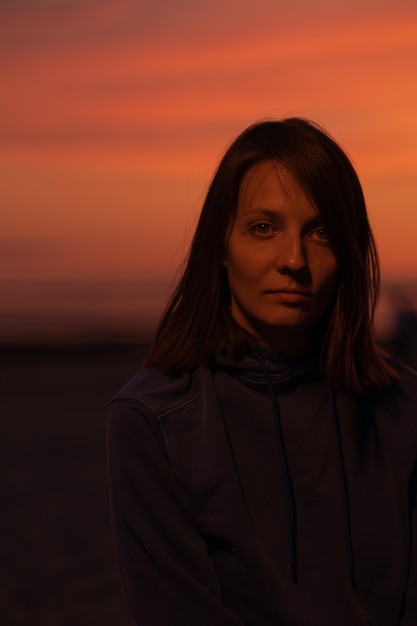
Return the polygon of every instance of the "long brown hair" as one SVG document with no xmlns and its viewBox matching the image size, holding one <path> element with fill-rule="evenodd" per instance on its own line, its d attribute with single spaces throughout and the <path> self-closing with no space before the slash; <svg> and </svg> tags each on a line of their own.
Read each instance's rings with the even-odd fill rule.
<svg viewBox="0 0 417 626">
<path fill-rule="evenodd" d="M 321 354 L 322 375 L 336 388 L 343 387 L 355 392 L 362 392 L 365 387 L 388 385 L 397 376 L 376 344 L 373 333 L 373 317 L 379 292 L 380 276 L 377 251 L 368 219 L 364 197 L 358 177 L 348 157 L 333 139 L 316 124 L 300 118 L 268 120 L 250 126 L 231 144 L 220 163 L 209 188 L 200 216 L 184 271 L 160 321 L 154 344 L 145 361 L 145 365 L 156 366 L 169 371 L 183 371 L 211 361 L 215 351 L 231 347 L 237 355 L 243 352 L 248 341 L 248 334 L 235 323 L 229 312 L 230 295 L 226 272 L 223 264 L 226 233 L 236 214 L 239 190 L 243 176 L 254 165 L 267 161 L 281 162 L 295 178 L 321 215 L 330 235 L 340 274 L 340 283 L 334 308 L 329 313 Z"/>
</svg>

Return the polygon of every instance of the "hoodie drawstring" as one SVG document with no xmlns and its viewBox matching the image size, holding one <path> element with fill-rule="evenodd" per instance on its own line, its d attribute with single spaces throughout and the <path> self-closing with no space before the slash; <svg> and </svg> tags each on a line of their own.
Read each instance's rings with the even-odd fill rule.
<svg viewBox="0 0 417 626">
<path fill-rule="evenodd" d="M 296 510 L 295 499 L 284 442 L 282 428 L 278 406 L 269 373 L 264 362 L 260 356 L 255 352 L 254 355 L 260 364 L 264 374 L 270 397 L 281 461 L 284 479 L 286 498 L 287 518 L 288 538 L 293 582 L 297 583 L 297 553 L 296 524 Z"/>
<path fill-rule="evenodd" d="M 335 394 L 333 390 L 330 390 L 330 395 L 329 399 L 335 435 L 336 445 L 343 501 L 345 538 L 348 563 L 352 587 L 356 590 L 354 559 L 351 532 L 351 526 L 349 500 L 346 472 L 341 437 L 340 429 L 337 411 Z"/>
<path fill-rule="evenodd" d="M 270 398 L 278 444 L 282 467 L 285 487 L 287 515 L 288 538 L 293 582 L 297 583 L 297 540 L 296 507 L 295 498 L 284 441 L 279 409 L 275 393 L 268 370 L 262 358 L 254 350 L 254 355 L 263 370 Z M 329 396 L 330 409 L 334 430 L 343 504 L 344 530 L 348 564 L 352 588 L 356 590 L 354 558 L 351 531 L 350 511 L 346 472 L 343 451 L 341 436 L 334 391 L 330 389 Z"/>
</svg>

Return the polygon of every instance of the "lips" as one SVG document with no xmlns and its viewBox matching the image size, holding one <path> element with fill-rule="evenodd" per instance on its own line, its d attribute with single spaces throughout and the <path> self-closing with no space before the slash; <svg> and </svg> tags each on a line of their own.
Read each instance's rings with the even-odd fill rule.
<svg viewBox="0 0 417 626">
<path fill-rule="evenodd" d="M 304 307 L 310 304 L 312 300 L 312 293 L 297 289 L 291 290 L 281 289 L 279 290 L 267 291 L 266 293 L 269 298 L 274 302 L 283 306 L 292 307 Z"/>
<path fill-rule="evenodd" d="M 312 297 L 312 296 L 311 292 L 304 291 L 299 289 L 278 289 L 274 290 L 269 290 L 265 293 L 276 294 L 290 294 L 297 295 L 305 297 Z"/>
</svg>

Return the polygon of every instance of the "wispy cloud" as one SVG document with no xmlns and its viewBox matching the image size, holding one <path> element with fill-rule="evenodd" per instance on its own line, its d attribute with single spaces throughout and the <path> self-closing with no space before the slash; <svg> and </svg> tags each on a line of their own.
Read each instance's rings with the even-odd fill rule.
<svg viewBox="0 0 417 626">
<path fill-rule="evenodd" d="M 226 144 L 247 124 L 267 116 L 303 115 L 318 120 L 343 144 L 367 180 L 376 181 L 369 193 L 371 204 L 383 207 L 379 240 L 391 254 L 387 184 L 397 199 L 398 219 L 408 219 L 417 194 L 417 183 L 407 183 L 407 192 L 401 192 L 400 178 L 415 182 L 417 171 L 417 92 L 414 81 L 417 62 L 417 5 L 414 0 L 311 0 L 243 2 L 239 0 L 191 0 L 140 2 L 136 0 L 3 0 L 0 4 L 0 192 L 9 205 L 3 257 L 8 259 L 1 271 L 17 274 L 89 275 L 162 272 L 178 257 L 184 222 L 193 212 L 203 187 Z"/>
<path fill-rule="evenodd" d="M 1 64 L 3 81 L 2 116 L 0 131 L 3 144 L 56 145 L 105 145 L 147 146 L 149 135 L 171 137 L 170 127 L 185 134 L 199 124 L 204 128 L 229 121 L 232 130 L 254 117 L 288 111 L 321 112 L 322 120 L 334 119 L 339 109 L 346 116 L 346 110 L 368 112 L 377 109 L 401 108 L 401 119 L 413 123 L 416 95 L 410 81 L 417 59 L 417 12 L 414 20 L 399 7 L 396 19 L 381 12 L 368 17 L 365 11 L 362 22 L 354 12 L 342 20 L 331 12 L 320 16 L 313 25 L 302 18 L 289 32 L 283 25 L 295 11 L 281 15 L 281 8 L 264 1 L 270 17 L 274 14 L 277 26 L 272 34 L 269 19 L 261 36 L 255 29 L 249 37 L 243 28 L 227 38 L 201 38 L 197 43 L 192 36 L 181 38 L 176 31 L 174 42 L 142 39 L 139 3 L 121 2 L 89 2 L 84 5 L 63 3 L 59 10 L 27 9 L 29 15 L 15 11 L 10 19 L 26 42 L 15 46 L 15 55 L 5 55 Z M 199 13 L 184 2 L 177 6 L 174 21 L 188 18 Z M 154 10 L 141 8 L 156 25 L 168 23 L 171 11 L 156 18 Z M 217 17 L 214 5 L 206 32 L 213 32 Z M 59 15 L 63 22 L 56 33 L 52 27 Z M 239 13 L 238 25 L 246 24 L 244 10 Z M 7 19 L 0 40 L 7 41 Z M 38 33 L 32 43 L 26 37 L 29 32 Z M 137 37 L 125 37 L 132 28 Z M 60 37 L 60 28 L 70 38 Z M 38 23 L 32 24 L 33 15 L 37 16 Z M 52 42 L 46 35 L 55 33 Z"/>
</svg>

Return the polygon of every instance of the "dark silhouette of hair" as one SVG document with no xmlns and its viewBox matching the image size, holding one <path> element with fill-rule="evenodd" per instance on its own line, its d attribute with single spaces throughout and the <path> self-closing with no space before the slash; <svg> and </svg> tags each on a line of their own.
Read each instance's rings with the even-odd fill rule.
<svg viewBox="0 0 417 626">
<path fill-rule="evenodd" d="M 242 178 L 252 166 L 267 161 L 274 161 L 285 167 L 294 177 L 323 218 L 339 268 L 340 282 L 335 302 L 324 318 L 325 326 L 321 351 L 321 365 L 323 376 L 336 388 L 343 388 L 360 393 L 365 387 L 391 384 L 396 375 L 376 343 L 373 334 L 373 317 L 379 290 L 379 267 L 377 251 L 368 220 L 364 197 L 358 177 L 349 159 L 335 141 L 316 124 L 299 118 L 259 122 L 249 127 L 231 144 L 220 163 L 208 190 L 183 274 L 160 321 L 154 344 L 145 362 L 149 366 L 156 366 L 168 371 L 183 371 L 211 361 L 216 351 L 231 348 L 236 355 L 242 354 L 248 344 L 249 335 L 235 323 L 229 312 L 230 296 L 226 272 L 223 266 L 226 234 L 235 217 Z"/>
</svg>

